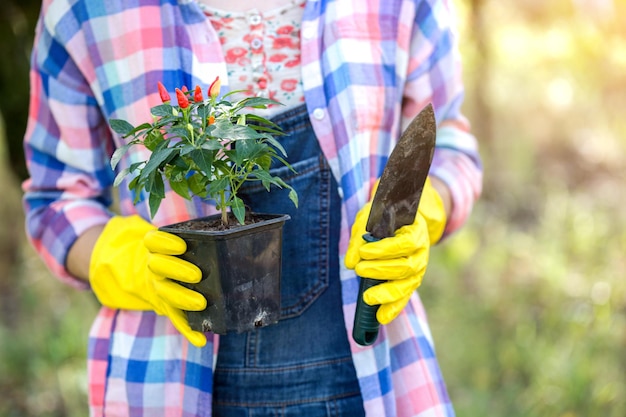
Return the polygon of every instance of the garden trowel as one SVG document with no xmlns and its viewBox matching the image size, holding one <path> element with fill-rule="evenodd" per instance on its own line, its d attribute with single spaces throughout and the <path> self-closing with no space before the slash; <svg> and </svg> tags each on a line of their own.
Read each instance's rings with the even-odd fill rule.
<svg viewBox="0 0 626 417">
<path fill-rule="evenodd" d="M 413 119 L 398 141 L 389 158 L 385 167 L 372 202 L 370 214 L 366 226 L 367 233 L 362 238 L 370 242 L 393 236 L 400 227 L 414 223 L 422 191 L 428 175 L 434 152 L 436 136 L 436 122 L 433 108 L 430 103 Z M 365 346 L 370 345 L 376 341 L 380 324 L 375 317 L 379 306 L 368 306 L 362 299 L 365 290 L 385 281 L 361 277 L 354 324 L 353 337 L 358 344 Z"/>
</svg>

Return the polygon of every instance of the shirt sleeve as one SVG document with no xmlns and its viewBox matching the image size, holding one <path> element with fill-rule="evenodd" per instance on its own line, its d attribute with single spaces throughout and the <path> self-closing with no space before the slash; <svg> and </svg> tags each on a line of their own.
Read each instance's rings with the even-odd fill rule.
<svg viewBox="0 0 626 417">
<path fill-rule="evenodd" d="M 78 236 L 91 227 L 106 223 L 112 214 L 107 208 L 111 203 L 110 191 L 113 180 L 113 173 L 108 162 L 113 149 L 110 132 L 85 76 L 85 63 L 82 67 L 77 64 L 78 56 L 87 56 L 86 48 L 77 47 L 73 52 L 68 51 L 67 44 L 80 45 L 79 25 L 65 21 L 60 25 L 61 16 L 55 23 L 49 18 L 39 20 L 31 60 L 29 117 L 24 142 L 26 161 L 30 176 L 23 184 L 27 234 L 30 241 L 50 270 L 63 281 L 78 288 L 87 288 L 88 284 L 70 275 L 65 266 L 68 252 Z"/>
<path fill-rule="evenodd" d="M 406 127 L 415 114 L 429 103 L 433 104 L 438 124 L 436 148 L 430 174 L 442 180 L 450 189 L 452 201 L 452 211 L 449 217 L 444 236 L 448 235 L 459 229 L 465 222 L 482 190 L 482 165 L 476 138 L 470 133 L 470 125 L 461 112 L 464 92 L 460 54 L 458 50 L 456 34 L 453 26 L 454 16 L 452 5 L 440 0 L 417 1 L 416 19 L 411 45 L 407 80 L 404 91 L 403 108 L 403 127 Z"/>
</svg>

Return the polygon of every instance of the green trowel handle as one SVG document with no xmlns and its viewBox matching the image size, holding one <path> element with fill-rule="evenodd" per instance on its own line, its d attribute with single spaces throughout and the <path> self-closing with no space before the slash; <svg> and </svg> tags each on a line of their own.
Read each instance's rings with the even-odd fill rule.
<svg viewBox="0 0 626 417">
<path fill-rule="evenodd" d="M 363 346 L 368 346 L 374 343 L 377 338 L 380 325 L 376 318 L 376 314 L 380 305 L 370 306 L 363 301 L 363 295 L 366 290 L 376 285 L 383 283 L 384 281 L 376 279 L 365 278 L 361 278 L 360 281 L 353 331 L 353 339 L 359 344 Z M 368 242 L 372 242 L 380 240 L 367 232 L 362 238 Z"/>
<path fill-rule="evenodd" d="M 384 281 L 366 278 L 361 278 L 360 283 L 355 316 L 353 332 L 353 338 L 358 345 L 368 346 L 374 343 L 377 338 L 380 325 L 376 318 L 376 314 L 380 305 L 370 306 L 363 301 L 363 293 L 368 289 L 373 286 L 383 283 Z"/>
</svg>

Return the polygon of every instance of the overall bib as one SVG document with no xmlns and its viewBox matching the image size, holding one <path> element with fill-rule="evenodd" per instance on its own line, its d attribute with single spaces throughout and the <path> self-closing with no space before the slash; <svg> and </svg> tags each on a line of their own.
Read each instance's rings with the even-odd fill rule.
<svg viewBox="0 0 626 417">
<path fill-rule="evenodd" d="M 281 294 L 281 319 L 277 324 L 245 333 L 220 336 L 218 357 L 214 373 L 213 415 L 217 417 L 240 417 L 291 416 L 295 417 L 364 416 L 363 402 L 350 351 L 343 318 L 339 262 L 340 199 L 335 181 L 310 124 L 305 105 L 276 116 L 273 121 L 284 129 L 286 135 L 277 137 L 287 152 L 289 162 L 298 173 L 293 172 L 285 167 L 273 167 L 272 173 L 281 177 L 295 189 L 299 195 L 300 207 L 296 209 L 287 197 L 287 190 L 274 189 L 269 194 L 261 184 L 249 186 L 239 195 L 254 212 L 287 213 L 292 217 L 284 224 Z"/>
</svg>

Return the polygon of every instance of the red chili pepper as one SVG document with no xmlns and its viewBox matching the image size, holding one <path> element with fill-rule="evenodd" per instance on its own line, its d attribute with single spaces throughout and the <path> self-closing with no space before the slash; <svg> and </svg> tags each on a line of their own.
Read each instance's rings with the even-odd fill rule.
<svg viewBox="0 0 626 417">
<path fill-rule="evenodd" d="M 220 92 L 221 84 L 220 79 L 219 81 L 219 76 L 217 76 L 210 86 L 208 92 L 209 97 L 213 99 L 217 98 Z"/>
<path fill-rule="evenodd" d="M 188 91 L 188 89 L 184 84 L 181 89 L 183 93 L 187 93 Z"/>
<path fill-rule="evenodd" d="M 189 105 L 189 101 L 185 93 L 180 89 L 176 88 L 176 94 L 178 102 L 179 105 L 181 109 L 186 109 Z"/>
<path fill-rule="evenodd" d="M 198 84 L 195 88 L 194 97 L 194 101 L 197 102 L 201 102 L 203 101 L 202 90 L 200 86 Z"/>
<path fill-rule="evenodd" d="M 168 92 L 162 83 L 159 81 L 157 84 L 160 97 L 163 103 L 169 103 L 171 99 L 169 94 Z"/>
</svg>

